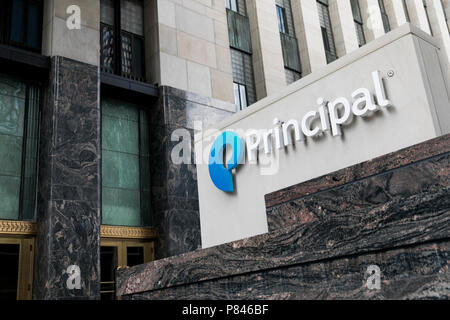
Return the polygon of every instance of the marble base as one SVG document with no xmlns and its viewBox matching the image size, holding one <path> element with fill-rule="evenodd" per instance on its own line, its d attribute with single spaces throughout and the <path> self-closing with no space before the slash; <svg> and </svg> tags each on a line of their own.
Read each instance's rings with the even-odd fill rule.
<svg viewBox="0 0 450 320">
<path fill-rule="evenodd" d="M 450 245 L 450 134 L 317 179 L 303 183 L 273 195 L 268 195 L 265 199 L 281 199 L 271 201 L 267 211 L 273 210 L 273 231 L 266 234 L 161 260 L 120 271 L 117 276 L 118 293 L 130 299 L 380 299 L 438 298 L 447 299 L 450 295 L 449 249 Z M 367 266 L 377 264 L 381 270 L 381 290 L 369 290 L 365 285 L 368 277 Z"/>
</svg>

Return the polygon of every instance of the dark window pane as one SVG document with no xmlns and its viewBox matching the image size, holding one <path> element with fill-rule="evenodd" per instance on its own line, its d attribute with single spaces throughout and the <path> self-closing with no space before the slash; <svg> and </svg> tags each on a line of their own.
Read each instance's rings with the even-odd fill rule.
<svg viewBox="0 0 450 320">
<path fill-rule="evenodd" d="M 133 43 L 133 71 L 134 77 L 139 78 L 143 78 L 144 63 L 143 52 L 144 51 L 143 44 L 143 40 L 139 38 L 135 37 L 134 36 Z"/>
<path fill-rule="evenodd" d="M 101 22 L 108 25 L 113 26 L 114 24 L 114 0 L 101 0 Z"/>
<path fill-rule="evenodd" d="M 144 34 L 143 11 L 143 5 L 141 0 L 121 0 L 121 26 L 122 30 L 138 35 L 143 36 Z"/>
<path fill-rule="evenodd" d="M 144 262 L 144 248 L 142 247 L 127 247 L 127 266 L 131 267 L 145 263 Z"/>
<path fill-rule="evenodd" d="M 25 0 L 16 0 L 12 2 L 11 23 L 11 28 L 10 39 L 15 42 L 22 43 L 24 42 L 24 18 L 25 4 Z"/>
<path fill-rule="evenodd" d="M 17 298 L 18 275 L 19 261 L 20 245 L 16 244 L 0 244 L 0 300 L 16 300 Z"/>
<path fill-rule="evenodd" d="M 41 11 L 39 6 L 35 4 L 29 4 L 28 9 L 27 33 L 26 40 L 26 44 L 31 47 L 38 48 L 40 47 L 40 40 L 42 31 L 40 27 Z"/>
</svg>

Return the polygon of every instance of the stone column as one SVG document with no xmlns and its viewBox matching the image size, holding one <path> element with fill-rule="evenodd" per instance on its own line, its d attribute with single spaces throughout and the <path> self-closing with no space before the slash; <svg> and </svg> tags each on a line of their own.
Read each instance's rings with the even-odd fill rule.
<svg viewBox="0 0 450 320">
<path fill-rule="evenodd" d="M 329 3 L 330 15 L 332 23 L 335 41 L 337 52 L 338 57 L 341 57 L 359 48 L 359 46 L 355 28 L 352 10 L 350 0 L 330 0 Z"/>
<path fill-rule="evenodd" d="M 253 55 L 252 54 L 254 69 L 255 83 L 257 95 L 257 99 L 259 100 L 267 96 L 278 92 L 286 86 L 286 81 L 281 43 L 274 0 L 253 0 L 251 1 L 246 1 L 247 7 L 247 12 L 249 19 L 251 32 Z"/>
<path fill-rule="evenodd" d="M 385 0 L 385 6 L 389 16 L 392 29 L 396 28 L 408 22 L 407 20 L 407 16 L 404 9 L 403 5 L 402 0 Z"/>
<path fill-rule="evenodd" d="M 52 57 L 49 85 L 45 93 L 41 116 L 41 129 L 39 161 L 38 205 L 37 221 L 38 229 L 36 243 L 33 295 L 34 299 L 98 299 L 100 295 L 100 263 L 99 259 L 100 237 L 100 188 L 101 184 L 100 163 L 100 115 L 98 89 L 98 68 L 93 66 L 61 57 Z M 73 265 L 80 268 L 80 289 L 70 289 L 67 284 L 68 277 L 67 268 Z"/>
<path fill-rule="evenodd" d="M 367 42 L 369 42 L 385 34 L 381 12 L 379 5 L 378 0 L 365 0 L 360 2 L 361 13 L 363 18 L 364 24 L 364 30 Z"/>
<path fill-rule="evenodd" d="M 423 4 L 423 0 L 406 0 L 407 5 L 412 23 L 421 29 L 431 35 L 431 31 L 428 24 L 427 17 Z"/>
<path fill-rule="evenodd" d="M 319 16 L 316 1 L 311 1 L 291 0 L 291 2 L 294 19 L 296 26 L 296 32 L 299 46 L 301 62 L 302 62 L 302 72 L 304 76 L 318 69 L 327 65 L 324 46 L 320 26 Z"/>
<path fill-rule="evenodd" d="M 194 138 L 194 129 L 201 130 L 219 122 L 233 114 L 235 110 L 235 105 L 167 86 L 160 86 L 158 100 L 152 108 L 152 114 L 150 118 L 151 164 L 152 202 L 153 215 L 152 222 L 157 231 L 158 236 L 155 250 L 156 260 L 193 251 L 201 247 L 198 188 L 197 183 L 197 172 L 195 163 Z M 179 157 L 182 152 L 176 146 L 184 146 L 182 154 L 186 157 L 184 161 L 176 161 L 173 157 Z"/>
</svg>

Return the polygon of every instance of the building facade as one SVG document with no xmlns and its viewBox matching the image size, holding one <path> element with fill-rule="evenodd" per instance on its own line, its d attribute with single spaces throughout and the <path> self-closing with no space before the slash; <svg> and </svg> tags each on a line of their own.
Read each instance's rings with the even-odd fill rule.
<svg viewBox="0 0 450 320">
<path fill-rule="evenodd" d="M 202 247 L 198 178 L 201 174 L 192 162 L 174 163 L 173 153 L 180 141 L 188 139 L 189 151 L 184 157 L 195 158 L 194 136 L 204 129 L 228 119 L 236 113 L 250 114 L 252 106 L 260 101 L 271 106 L 279 96 L 303 80 L 307 82 L 334 66 L 347 63 L 346 57 L 361 54 L 371 45 L 384 47 L 401 36 L 394 33 L 409 24 L 428 35 L 437 50 L 445 84 L 450 80 L 450 0 L 147 0 L 6 0 L 0 6 L 0 194 L 0 299 L 116 299 L 116 270 L 194 251 Z M 176 132 L 188 132 L 187 137 Z"/>
</svg>

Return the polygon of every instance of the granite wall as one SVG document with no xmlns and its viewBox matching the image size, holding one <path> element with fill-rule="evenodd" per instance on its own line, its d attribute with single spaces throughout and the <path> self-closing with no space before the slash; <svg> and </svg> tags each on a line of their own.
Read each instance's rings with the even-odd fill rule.
<svg viewBox="0 0 450 320">
<path fill-rule="evenodd" d="M 450 134 L 327 175 L 266 196 L 268 219 L 271 231 L 266 234 L 137 266 L 117 273 L 118 293 L 128 299 L 437 299 L 448 299 L 450 295 L 450 165 Z M 367 282 L 370 275 L 367 271 L 370 264 L 380 267 L 381 289 L 368 289 Z"/>
<path fill-rule="evenodd" d="M 99 79 L 97 67 L 60 57 L 52 57 L 49 81 L 46 90 L 41 113 L 41 134 L 40 138 L 37 229 L 36 249 L 35 254 L 33 294 L 34 299 L 95 299 L 100 297 L 100 265 L 99 258 L 100 236 L 100 130 Z M 81 276 L 81 288 L 70 290 L 67 285 L 68 275 L 66 271 L 70 265 L 80 266 Z"/>
<path fill-rule="evenodd" d="M 202 130 L 213 124 L 219 122 L 234 113 L 235 105 L 163 85 L 159 90 L 159 97 L 157 103 L 152 107 L 150 121 L 151 133 L 151 160 L 152 206 L 153 211 L 152 224 L 157 230 L 158 236 L 156 247 L 156 255 L 159 259 L 180 254 L 198 249 L 201 245 L 199 210 L 196 171 L 196 166 L 192 163 L 175 164 L 172 160 L 171 155 L 174 147 L 183 140 L 172 138 L 172 133 L 178 129 L 186 129 L 190 136 L 191 154 L 190 158 L 193 162 L 195 157 L 194 146 L 194 122 L 202 122 Z"/>
</svg>

